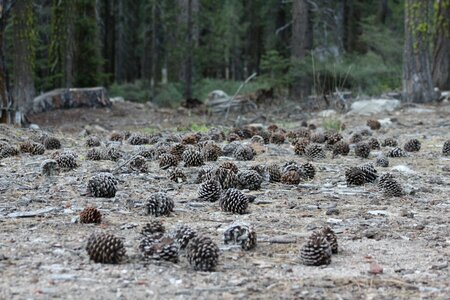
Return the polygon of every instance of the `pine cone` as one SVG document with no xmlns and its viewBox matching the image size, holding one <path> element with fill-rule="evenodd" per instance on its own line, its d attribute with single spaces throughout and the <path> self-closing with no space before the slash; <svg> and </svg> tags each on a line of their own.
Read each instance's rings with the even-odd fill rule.
<svg viewBox="0 0 450 300">
<path fill-rule="evenodd" d="M 56 156 L 55 159 L 60 169 L 65 170 L 71 170 L 77 168 L 78 166 L 76 159 L 77 155 L 73 152 L 69 151 L 66 151 Z"/>
<path fill-rule="evenodd" d="M 299 172 L 295 170 L 290 170 L 288 171 L 283 173 L 281 177 L 281 183 L 285 184 L 296 185 L 300 183 L 301 181 L 301 177 Z"/>
<path fill-rule="evenodd" d="M 342 140 L 343 140 L 343 136 L 339 133 L 334 131 L 328 131 L 326 132 L 325 133 L 326 143 L 329 145 L 334 145 L 338 142 Z"/>
<path fill-rule="evenodd" d="M 190 241 L 192 239 L 198 235 L 196 231 L 190 227 L 186 225 L 181 225 L 176 228 L 176 229 L 172 234 L 172 235 L 179 245 L 181 250 L 182 249 L 186 248 L 186 247 Z"/>
<path fill-rule="evenodd" d="M 223 190 L 224 189 L 233 188 L 237 188 L 239 184 L 238 176 L 230 169 L 222 168 L 224 167 L 220 167 L 216 169 L 215 169 L 213 173 L 213 178 L 215 178 L 220 184 Z"/>
<path fill-rule="evenodd" d="M 300 167 L 300 175 L 306 179 L 310 180 L 314 178 L 316 173 L 316 171 L 314 167 L 311 163 L 308 162 L 303 164 Z"/>
<path fill-rule="evenodd" d="M 418 152 L 421 148 L 421 144 L 419 140 L 415 139 L 411 139 L 407 141 L 404 146 L 404 150 L 408 152 Z"/>
<path fill-rule="evenodd" d="M 243 189 L 256 190 L 258 190 L 261 186 L 261 184 L 263 180 L 262 176 L 257 172 L 253 170 L 242 170 L 244 171 L 240 171 L 237 175 L 239 182 L 239 183 Z"/>
<path fill-rule="evenodd" d="M 256 247 L 257 243 L 257 237 L 256 233 L 252 227 L 247 224 L 233 224 L 226 229 L 224 233 L 224 243 L 226 244 L 231 243 L 236 244 L 240 244 L 243 250 L 250 250 Z"/>
<path fill-rule="evenodd" d="M 239 170 L 236 164 L 232 162 L 228 161 L 225 161 L 223 162 L 218 166 L 226 169 L 230 169 L 233 173 L 238 173 Z"/>
<path fill-rule="evenodd" d="M 241 139 L 250 139 L 253 135 L 253 131 L 252 129 L 247 127 L 242 127 L 244 128 L 235 128 L 231 131 L 237 134 Z"/>
<path fill-rule="evenodd" d="M 367 126 L 372 130 L 379 130 L 381 127 L 381 125 L 379 121 L 374 119 L 370 119 L 368 120 L 367 121 Z"/>
<path fill-rule="evenodd" d="M 300 257 L 304 265 L 313 266 L 327 265 L 331 263 L 331 259 L 332 251 L 330 245 L 325 236 L 321 235 L 317 235 L 313 234 L 302 247 L 300 253 Z"/>
<path fill-rule="evenodd" d="M 233 154 L 236 160 L 247 161 L 248 161 L 252 160 L 255 154 L 253 148 L 250 147 L 245 145 L 241 145 L 237 147 Z"/>
<path fill-rule="evenodd" d="M 169 168 L 172 167 L 176 167 L 178 164 L 178 157 L 174 155 L 166 153 L 163 154 L 159 156 L 159 167 L 164 170 Z"/>
<path fill-rule="evenodd" d="M 221 209 L 225 212 L 229 212 L 239 214 L 243 214 L 247 212 L 249 201 L 247 197 L 242 193 L 238 190 L 233 188 L 231 188 L 222 192 L 219 202 Z"/>
<path fill-rule="evenodd" d="M 171 212 L 173 212 L 174 205 L 174 201 L 165 193 L 161 192 L 156 192 L 158 193 L 153 193 L 147 200 L 144 206 L 145 213 L 148 215 L 152 215 L 156 217 L 164 215 L 170 215 Z"/>
<path fill-rule="evenodd" d="M 263 145 L 265 144 L 264 139 L 262 136 L 258 135 L 254 135 L 253 137 L 252 135 L 251 142 L 252 144 L 256 144 Z"/>
<path fill-rule="evenodd" d="M 191 167 L 200 166 L 204 164 L 203 158 L 200 152 L 198 151 L 189 149 L 184 152 L 183 151 L 182 158 L 186 167 Z"/>
<path fill-rule="evenodd" d="M 305 149 L 305 155 L 308 159 L 313 160 L 317 160 L 326 158 L 326 156 L 324 150 L 322 146 L 318 144 L 309 144 Z"/>
<path fill-rule="evenodd" d="M 201 153 L 204 161 L 217 161 L 217 160 L 222 154 L 222 150 L 217 144 L 213 143 L 209 143 L 202 149 Z"/>
<path fill-rule="evenodd" d="M 300 155 L 304 155 L 305 153 L 306 148 L 310 143 L 309 139 L 303 138 L 298 140 L 297 140 L 295 144 L 294 145 L 294 150 L 295 154 Z"/>
<path fill-rule="evenodd" d="M 364 179 L 365 183 L 372 183 L 376 181 L 377 177 L 378 177 L 377 172 L 372 163 L 367 163 L 358 167 L 364 174 Z"/>
<path fill-rule="evenodd" d="M 97 136 L 93 135 L 89 136 L 88 136 L 85 142 L 86 147 L 97 147 L 101 146 L 101 144 L 100 140 Z"/>
<path fill-rule="evenodd" d="M 180 161 L 182 156 L 182 155 L 185 150 L 186 150 L 186 146 L 183 144 L 180 143 L 173 145 L 170 150 L 170 154 L 175 155 Z"/>
<path fill-rule="evenodd" d="M 212 179 L 214 180 L 208 180 L 200 184 L 198 188 L 198 198 L 199 198 L 205 201 L 215 202 L 215 201 L 219 200 L 221 192 L 221 187 L 220 183 L 216 180 Z"/>
<path fill-rule="evenodd" d="M 313 143 L 317 143 L 321 144 L 326 142 L 326 137 L 323 133 L 319 132 L 318 132 L 311 134 L 310 139 L 310 141 Z"/>
<path fill-rule="evenodd" d="M 407 156 L 406 152 L 405 152 L 400 148 L 396 147 L 388 151 L 387 156 L 388 157 L 405 157 Z"/>
<path fill-rule="evenodd" d="M 404 195 L 404 194 L 403 190 L 401 186 L 396 180 L 391 178 L 392 179 L 388 179 L 384 180 L 382 189 L 384 193 L 385 196 L 392 197 L 400 197 Z"/>
<path fill-rule="evenodd" d="M 118 141 L 116 142 L 123 141 L 124 139 L 124 135 L 118 132 L 114 131 L 113 131 L 110 136 L 110 141 Z"/>
<path fill-rule="evenodd" d="M 33 142 L 29 141 L 26 142 L 21 144 L 20 147 L 21 152 L 30 153 L 28 154 L 35 155 L 40 155 L 44 154 L 45 150 L 45 146 L 40 143 Z"/>
<path fill-rule="evenodd" d="M 350 138 L 350 142 L 351 144 L 355 144 L 359 143 L 363 141 L 363 138 L 361 134 L 357 133 L 353 134 Z"/>
<path fill-rule="evenodd" d="M 347 142 L 343 141 L 337 141 L 333 146 L 333 157 L 340 155 L 347 156 L 350 150 L 350 148 Z"/>
<path fill-rule="evenodd" d="M 363 171 L 360 168 L 356 167 L 351 167 L 345 171 L 345 174 L 347 185 L 362 185 L 366 182 L 365 179 L 365 175 Z"/>
<path fill-rule="evenodd" d="M 122 157 L 123 155 L 121 151 L 118 148 L 114 147 L 109 147 L 107 148 L 103 148 L 99 151 L 101 151 L 101 159 L 103 160 L 107 160 L 116 161 Z"/>
<path fill-rule="evenodd" d="M 383 141 L 382 146 L 385 147 L 387 146 L 392 147 L 397 147 L 398 143 L 395 139 L 391 138 L 387 138 Z"/>
<path fill-rule="evenodd" d="M 241 143 L 237 141 L 233 141 L 228 144 L 225 145 L 222 149 L 223 155 L 228 156 L 232 156 L 236 150 L 237 148 L 241 146 Z"/>
<path fill-rule="evenodd" d="M 276 164 L 272 164 L 267 167 L 267 170 L 269 174 L 269 180 L 272 182 L 280 182 L 281 178 L 281 172 L 280 167 Z"/>
<path fill-rule="evenodd" d="M 285 141 L 285 135 L 283 133 L 277 132 L 273 132 L 271 135 L 270 139 L 270 143 L 271 143 L 279 145 L 283 144 Z"/>
<path fill-rule="evenodd" d="M 101 213 L 100 212 L 97 208 L 93 207 L 86 207 L 80 214 L 80 222 L 83 223 L 93 223 L 97 224 L 101 223 L 102 217 Z"/>
<path fill-rule="evenodd" d="M 188 145 L 192 145 L 197 144 L 199 140 L 199 136 L 195 134 L 186 134 L 182 139 L 182 144 Z"/>
<path fill-rule="evenodd" d="M 111 198 L 115 196 L 117 190 L 117 186 L 118 182 L 114 175 L 110 173 L 100 173 L 95 175 L 90 178 L 88 183 L 87 190 L 88 194 L 94 197 L 98 197 Z"/>
<path fill-rule="evenodd" d="M 141 239 L 139 247 L 145 259 L 163 260 L 172 262 L 177 263 L 179 259 L 178 256 L 179 251 L 179 247 L 176 242 L 175 242 L 170 238 L 166 237 L 159 239 L 155 239 L 152 237 L 145 237 Z"/>
<path fill-rule="evenodd" d="M 93 149 L 89 149 L 86 155 L 86 159 L 95 161 L 103 159 L 102 158 L 102 153 L 100 149 L 96 148 L 91 148 Z"/>
<path fill-rule="evenodd" d="M 53 150 L 60 149 L 61 147 L 61 143 L 59 139 L 55 137 L 48 137 L 44 139 L 43 142 L 44 145 L 47 150 Z"/>
<path fill-rule="evenodd" d="M 300 138 L 305 138 L 309 139 L 311 134 L 311 131 L 310 130 L 305 128 L 303 128 L 299 129 L 296 133 L 296 136 Z"/>
<path fill-rule="evenodd" d="M 91 260 L 98 263 L 107 263 L 116 264 L 122 261 L 125 256 L 126 252 L 122 240 L 114 236 L 115 235 L 100 233 L 102 234 L 92 234 L 89 238 L 87 244 L 86 249 Z"/>
<path fill-rule="evenodd" d="M 19 150 L 8 143 L 6 142 L 0 141 L 0 158 L 8 158 L 6 157 L 14 156 L 19 154 Z"/>
<path fill-rule="evenodd" d="M 389 162 L 388 158 L 383 155 L 379 155 L 376 159 L 376 166 L 384 167 L 388 167 L 389 166 Z"/>
<path fill-rule="evenodd" d="M 149 144 L 150 141 L 149 138 L 143 135 L 138 133 L 133 133 L 128 139 L 128 143 L 131 145 L 140 145 Z"/>
<path fill-rule="evenodd" d="M 48 159 L 48 160 L 43 161 L 40 166 L 42 175 L 47 176 L 53 176 L 57 174 L 58 174 L 59 168 L 57 161 L 52 159 Z"/>
<path fill-rule="evenodd" d="M 217 245 L 208 237 L 204 237 L 200 236 L 192 239 L 189 243 L 187 247 L 187 258 L 190 264 L 195 270 L 206 271 L 213 271 L 216 267 L 218 263 L 219 257 L 219 249 Z"/>
<path fill-rule="evenodd" d="M 135 157 L 129 162 L 128 167 L 130 171 L 134 171 L 138 172 L 145 173 L 148 171 L 147 161 L 146 160 L 143 156 L 139 155 L 138 155 Z"/>
<path fill-rule="evenodd" d="M 162 234 L 165 232 L 165 228 L 163 224 L 160 220 L 151 220 L 143 226 L 142 230 L 140 232 L 141 235 L 146 236 L 153 236 L 158 234 Z"/>
<path fill-rule="evenodd" d="M 370 138 L 372 139 L 369 139 L 368 143 L 371 149 L 373 150 L 380 149 L 380 145 L 379 141 L 375 138 Z"/>
<path fill-rule="evenodd" d="M 326 226 L 321 230 L 320 234 L 325 237 L 330 245 L 332 252 L 332 254 L 337 254 L 338 252 L 338 246 L 337 237 L 334 231 L 328 226 Z"/>
<path fill-rule="evenodd" d="M 169 174 L 169 179 L 175 182 L 180 183 L 185 182 L 187 179 L 186 175 L 185 175 L 181 169 L 176 168 L 172 170 L 171 170 Z"/>
<path fill-rule="evenodd" d="M 226 140 L 231 143 L 234 142 L 240 141 L 241 139 L 239 135 L 235 133 L 232 132 L 227 135 Z"/>
<path fill-rule="evenodd" d="M 381 190 L 382 189 L 385 187 L 385 183 L 390 180 L 395 180 L 395 177 L 390 173 L 386 173 L 381 176 L 380 177 L 378 182 L 378 186 Z"/>
<path fill-rule="evenodd" d="M 206 165 L 201 168 L 197 174 L 197 177 L 195 183 L 201 183 L 207 180 L 215 179 L 216 168 L 212 165 Z"/>
<path fill-rule="evenodd" d="M 444 142 L 442 150 L 442 154 L 445 156 L 450 156 L 450 140 L 448 140 Z"/>
<path fill-rule="evenodd" d="M 366 158 L 368 158 L 370 154 L 370 150 L 371 151 L 370 147 L 367 143 L 361 142 L 362 143 L 358 143 L 355 147 L 355 155 L 359 157 Z"/>
</svg>

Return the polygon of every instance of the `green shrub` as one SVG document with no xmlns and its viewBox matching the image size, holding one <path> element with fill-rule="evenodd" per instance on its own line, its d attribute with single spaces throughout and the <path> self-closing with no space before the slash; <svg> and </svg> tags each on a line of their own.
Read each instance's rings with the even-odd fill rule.
<svg viewBox="0 0 450 300">
<path fill-rule="evenodd" d="M 161 107 L 169 107 L 174 108 L 179 106 L 182 102 L 184 98 L 183 95 L 182 85 L 178 83 L 168 83 L 157 88 L 155 97 L 152 102 Z"/>
<path fill-rule="evenodd" d="M 144 102 L 148 101 L 150 98 L 150 90 L 149 86 L 142 81 L 139 80 L 132 83 L 127 83 L 121 84 L 113 83 L 109 88 L 109 97 L 123 97 L 124 99 L 129 101 Z"/>
</svg>

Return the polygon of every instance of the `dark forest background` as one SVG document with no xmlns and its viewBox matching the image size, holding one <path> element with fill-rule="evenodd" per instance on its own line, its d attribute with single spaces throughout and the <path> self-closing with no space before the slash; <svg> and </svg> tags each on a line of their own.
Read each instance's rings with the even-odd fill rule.
<svg viewBox="0 0 450 300">
<path fill-rule="evenodd" d="M 450 89 L 449 68 L 450 0 L 313 0 L 163 0 L 2 0 L 1 31 L 2 48 L 6 64 L 6 88 L 15 100 L 15 106 L 26 107 L 32 98 L 46 91 L 63 87 L 87 87 L 103 85 L 109 89 L 110 96 L 123 96 L 126 100 L 151 101 L 159 105 L 175 107 L 186 98 L 204 99 L 209 92 L 218 88 L 232 95 L 244 79 L 256 72 L 257 76 L 244 89 L 244 93 L 263 88 L 273 88 L 277 97 L 300 101 L 310 94 L 322 94 L 330 91 L 348 89 L 358 94 L 375 95 L 394 90 L 406 92 L 409 98 L 423 102 L 435 99 L 432 88 Z M 411 78 L 418 74 L 420 79 L 413 84 Z"/>
</svg>

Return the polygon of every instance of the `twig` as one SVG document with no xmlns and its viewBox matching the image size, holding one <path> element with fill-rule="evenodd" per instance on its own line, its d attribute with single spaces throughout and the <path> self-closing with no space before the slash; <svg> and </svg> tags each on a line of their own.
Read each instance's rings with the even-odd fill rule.
<svg viewBox="0 0 450 300">
<path fill-rule="evenodd" d="M 228 118 L 229 112 L 232 102 L 233 101 L 234 101 L 236 97 L 244 86 L 258 74 L 255 72 L 246 79 L 239 87 L 234 95 L 230 99 L 228 102 L 228 105 L 225 117 L 226 120 Z"/>
<path fill-rule="evenodd" d="M 121 164 L 112 171 L 112 174 L 116 174 L 121 168 L 129 163 L 135 158 L 140 155 L 140 152 L 139 152 L 135 154 L 130 158 L 123 163 Z"/>
</svg>

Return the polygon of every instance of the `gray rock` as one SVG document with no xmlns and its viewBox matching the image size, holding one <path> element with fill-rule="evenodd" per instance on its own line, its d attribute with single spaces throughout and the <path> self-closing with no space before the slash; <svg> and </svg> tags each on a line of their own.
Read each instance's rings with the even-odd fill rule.
<svg viewBox="0 0 450 300">
<path fill-rule="evenodd" d="M 356 101 L 352 103 L 350 112 L 347 114 L 370 115 L 385 112 L 391 112 L 399 108 L 401 104 L 400 100 L 384 99 L 373 99 L 369 100 Z"/>
</svg>

